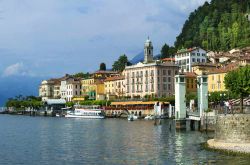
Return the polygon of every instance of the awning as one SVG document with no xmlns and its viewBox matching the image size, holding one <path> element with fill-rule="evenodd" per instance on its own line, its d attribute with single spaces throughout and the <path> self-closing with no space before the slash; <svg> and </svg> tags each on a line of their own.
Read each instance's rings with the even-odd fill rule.
<svg viewBox="0 0 250 165">
<path fill-rule="evenodd" d="M 45 103 L 49 105 L 56 104 L 66 104 L 66 100 L 62 99 L 49 99 L 45 100 Z"/>
</svg>

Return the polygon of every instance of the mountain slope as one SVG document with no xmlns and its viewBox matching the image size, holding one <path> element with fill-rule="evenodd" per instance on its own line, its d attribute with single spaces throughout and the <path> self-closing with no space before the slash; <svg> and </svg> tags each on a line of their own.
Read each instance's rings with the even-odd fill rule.
<svg viewBox="0 0 250 165">
<path fill-rule="evenodd" d="M 14 97 L 20 95 L 27 96 L 31 95 L 38 96 L 38 88 L 41 81 L 47 78 L 43 78 L 39 77 L 40 78 L 32 77 L 26 77 L 20 76 L 22 77 L 16 76 L 14 77 L 10 77 L 0 78 L 0 107 L 4 105 L 8 98 Z"/>
<path fill-rule="evenodd" d="M 198 9 L 191 13 L 189 17 L 183 26 L 182 31 L 176 39 L 175 46 L 179 49 L 183 47 L 189 48 L 187 47 L 199 46 L 205 49 L 210 50 L 228 50 L 237 47 L 244 47 L 250 45 L 250 22 L 248 17 L 250 16 L 250 0 L 212 0 L 211 3 L 205 2 L 206 3 L 198 8 Z"/>
<path fill-rule="evenodd" d="M 140 63 L 138 62 L 143 62 L 144 58 L 144 52 L 143 51 L 141 52 L 135 56 L 130 60 L 130 63 L 135 64 Z M 155 60 L 160 58 L 161 55 L 159 54 L 155 55 L 154 58 Z"/>
</svg>

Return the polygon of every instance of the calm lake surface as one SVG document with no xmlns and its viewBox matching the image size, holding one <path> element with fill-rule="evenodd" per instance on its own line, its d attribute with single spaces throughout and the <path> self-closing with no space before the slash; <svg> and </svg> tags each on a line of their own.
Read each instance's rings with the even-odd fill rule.
<svg viewBox="0 0 250 165">
<path fill-rule="evenodd" d="M 16 116 L 6 115 L 0 115 L 0 164 L 23 164 L 27 165 L 40 164 L 50 164 L 54 165 L 59 164 L 127 164 L 164 164 L 168 165 L 177 164 L 221 164 L 225 165 L 250 164 L 250 158 L 242 156 L 230 156 L 221 153 L 208 151 L 202 148 L 201 143 L 207 140 L 207 135 L 196 131 L 188 131 L 176 132 L 175 129 L 169 130 L 169 125 L 173 121 L 169 120 L 164 120 L 161 126 L 154 126 L 153 121 L 144 121 L 142 120 L 130 122 L 124 119 L 108 119 L 100 120 L 74 119 L 43 117 Z"/>
</svg>

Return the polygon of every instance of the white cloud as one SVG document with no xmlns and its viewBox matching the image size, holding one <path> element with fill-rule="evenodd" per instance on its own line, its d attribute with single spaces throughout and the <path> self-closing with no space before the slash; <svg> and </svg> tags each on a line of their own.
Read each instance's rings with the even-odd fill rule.
<svg viewBox="0 0 250 165">
<path fill-rule="evenodd" d="M 27 71 L 27 70 L 22 62 L 19 62 L 11 65 L 10 65 L 4 69 L 2 76 L 5 77 L 13 76 L 17 75 L 22 76 L 28 75 L 26 76 L 32 76 L 34 75 Z"/>
</svg>

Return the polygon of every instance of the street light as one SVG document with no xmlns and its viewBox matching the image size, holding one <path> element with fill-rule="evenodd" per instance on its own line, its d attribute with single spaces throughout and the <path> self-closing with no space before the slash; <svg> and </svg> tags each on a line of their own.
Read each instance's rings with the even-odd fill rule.
<svg viewBox="0 0 250 165">
<path fill-rule="evenodd" d="M 221 100 L 220 106 L 223 107 L 224 107 L 224 114 L 226 115 L 227 114 L 227 110 L 225 106 L 224 99 L 224 98 L 226 95 L 226 93 L 222 93 L 220 94 Z"/>
</svg>

